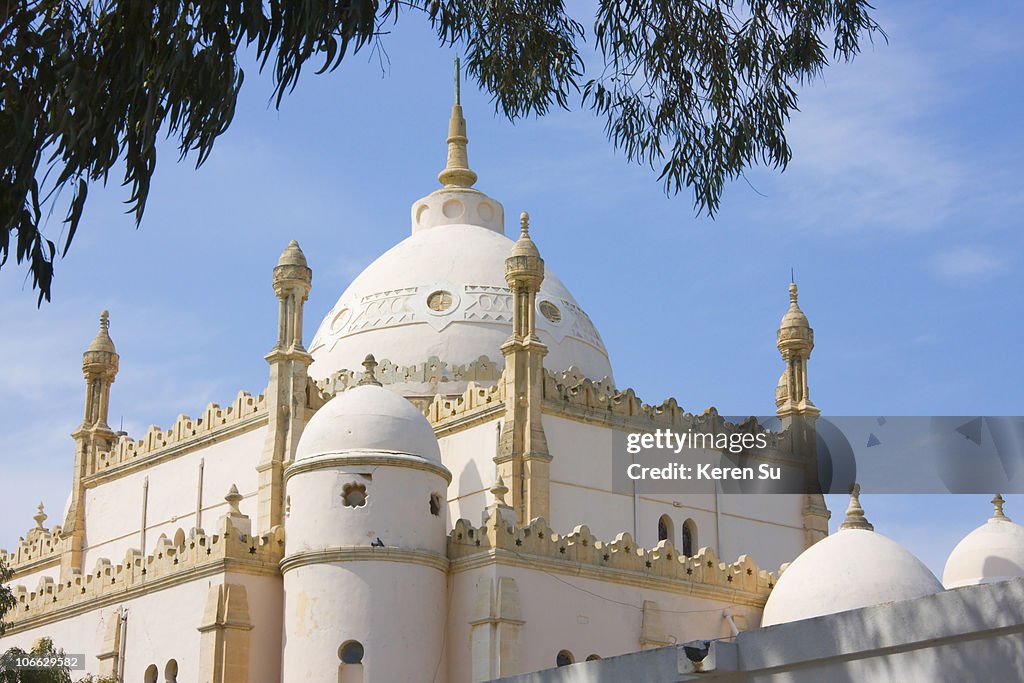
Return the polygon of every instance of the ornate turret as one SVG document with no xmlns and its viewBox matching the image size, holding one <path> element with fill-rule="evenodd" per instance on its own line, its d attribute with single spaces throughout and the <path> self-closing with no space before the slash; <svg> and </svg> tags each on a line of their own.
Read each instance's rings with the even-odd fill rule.
<svg viewBox="0 0 1024 683">
<path fill-rule="evenodd" d="M 302 336 L 302 322 L 303 308 L 311 288 L 312 272 L 297 242 L 293 239 L 282 253 L 273 272 L 273 287 L 279 301 L 279 321 L 277 342 L 274 348 L 304 351 Z"/>
<path fill-rule="evenodd" d="M 536 517 L 548 517 L 549 503 L 549 471 L 551 458 L 541 420 L 544 382 L 543 359 L 548 350 L 536 334 L 537 295 L 544 278 L 544 262 L 529 234 L 529 216 L 524 211 L 521 215 L 521 234 L 505 262 L 505 277 L 513 296 L 513 334 L 500 348 L 506 360 L 502 379 L 505 389 L 506 411 L 495 459 L 500 480 L 511 483 L 511 505 L 520 524 L 526 524 Z"/>
<path fill-rule="evenodd" d="M 814 346 L 814 334 L 807 318 L 798 303 L 798 289 L 795 281 L 791 281 L 789 288 L 790 304 L 780 323 L 777 335 L 777 346 L 786 364 L 776 389 L 777 414 L 783 419 L 783 428 L 793 430 L 794 452 L 806 461 L 806 476 L 809 483 L 809 491 L 806 495 L 802 512 L 805 532 L 805 544 L 808 548 L 828 535 L 828 521 L 831 516 L 824 499 L 814 482 L 818 481 L 815 422 L 821 411 L 810 401 L 807 376 L 807 363 Z"/>
<path fill-rule="evenodd" d="M 82 370 L 87 386 L 84 417 L 82 427 L 87 428 L 97 427 L 109 429 L 107 424 L 109 405 L 109 391 L 119 369 L 119 357 L 113 342 L 109 335 L 109 313 L 105 309 L 100 315 L 100 329 L 83 354 Z"/>
<path fill-rule="evenodd" d="M 62 554 L 62 572 L 80 568 L 84 535 L 85 513 L 85 494 L 84 479 L 91 463 L 99 452 L 110 451 L 117 436 L 108 425 L 110 390 L 119 369 L 119 356 L 109 333 L 109 312 L 105 310 L 100 315 L 99 330 L 83 354 L 82 370 L 86 385 L 86 391 L 83 421 L 79 428 L 72 433 L 76 446 L 71 501 L 62 529 L 62 537 L 69 540 Z"/>
<path fill-rule="evenodd" d="M 273 271 L 272 283 L 279 305 L 277 339 L 272 349 L 265 357 L 270 367 L 270 379 L 266 395 L 271 417 L 269 421 L 264 450 L 258 467 L 259 481 L 257 531 L 264 532 L 282 522 L 283 500 L 283 483 L 281 478 L 284 466 L 293 458 L 304 425 L 307 402 L 308 368 L 312 360 L 303 345 L 303 308 L 311 288 L 312 272 L 297 242 L 292 240 L 282 253 Z"/>
<path fill-rule="evenodd" d="M 814 334 L 807 318 L 798 305 L 798 290 L 795 282 L 791 282 L 789 286 L 790 305 L 783 317 L 777 335 L 777 346 L 786 364 L 785 370 L 780 378 L 776 392 L 777 414 L 781 417 L 796 415 L 816 417 L 821 413 L 809 398 L 807 371 L 807 363 L 814 347 Z"/>
</svg>

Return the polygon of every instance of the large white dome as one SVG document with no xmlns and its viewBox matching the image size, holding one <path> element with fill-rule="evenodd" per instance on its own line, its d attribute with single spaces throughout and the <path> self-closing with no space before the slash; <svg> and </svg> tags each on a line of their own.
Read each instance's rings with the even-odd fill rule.
<svg viewBox="0 0 1024 683">
<path fill-rule="evenodd" d="M 449 372 L 398 373 L 404 380 L 383 374 L 382 380 L 403 385 L 403 394 L 461 393 L 466 381 L 454 381 L 441 388 L 437 376 L 447 374 L 449 379 L 472 374 L 468 367 L 485 357 L 491 362 L 477 365 L 502 368 L 504 361 L 499 348 L 512 334 L 512 296 L 505 279 L 505 261 L 515 243 L 504 235 L 504 210 L 500 202 L 471 187 L 477 178 L 467 165 L 465 124 L 459 105 L 455 104 L 449 127 L 447 166 L 438 177 L 444 186 L 412 204 L 412 234 L 369 265 L 347 288 L 323 320 L 309 347 L 313 362 L 308 373 L 318 381 L 342 370 L 357 371 L 364 356 L 372 353 L 386 368 L 422 367 L 435 359 Z M 556 372 L 574 367 L 591 380 L 613 379 L 607 351 L 593 323 L 558 277 L 548 267 L 537 300 L 536 318 L 539 338 L 549 347 L 544 366 Z"/>
<path fill-rule="evenodd" d="M 511 294 L 504 279 L 505 260 L 515 242 L 502 234 L 481 226 L 452 224 L 417 231 L 377 259 L 352 282 L 322 322 L 309 348 L 314 360 L 309 375 L 320 380 L 342 369 L 356 370 L 368 352 L 403 367 L 423 364 L 433 356 L 450 366 L 469 364 L 485 356 L 500 367 L 504 362 L 499 348 L 511 335 Z M 606 349 L 592 322 L 560 280 L 548 269 L 539 294 L 537 317 L 539 337 L 549 348 L 544 363 L 549 370 L 564 370 L 575 365 L 584 376 L 597 380 L 613 376 Z"/>
<path fill-rule="evenodd" d="M 797 557 L 782 574 L 767 601 L 762 618 L 762 627 L 816 617 L 893 601 L 906 600 L 941 592 L 944 588 L 929 569 L 915 556 L 896 542 L 876 532 L 864 518 L 858 499 L 854 494 L 844 523 L 838 531 L 813 545 Z"/>
<path fill-rule="evenodd" d="M 993 501 L 997 508 L 993 517 L 962 539 L 949 556 L 943 572 L 943 584 L 948 588 L 1002 581 L 1024 576 L 1024 526 L 1013 522 L 1002 513 L 1003 499 L 998 495 Z"/>
</svg>

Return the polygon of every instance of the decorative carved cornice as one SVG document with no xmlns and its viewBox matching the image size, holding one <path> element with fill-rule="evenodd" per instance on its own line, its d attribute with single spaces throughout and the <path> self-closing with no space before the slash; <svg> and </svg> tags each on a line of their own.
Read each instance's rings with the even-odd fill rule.
<svg viewBox="0 0 1024 683">
<path fill-rule="evenodd" d="M 375 369 L 375 378 L 383 385 L 412 383 L 417 384 L 427 384 L 436 387 L 436 393 L 444 394 L 444 384 L 451 382 L 497 382 L 501 375 L 501 365 L 484 355 L 469 364 L 450 364 L 432 355 L 425 361 L 416 365 L 400 366 L 387 359 L 380 360 Z M 365 373 L 343 369 L 334 373 L 328 378 L 317 383 L 318 388 L 327 395 L 333 395 L 359 384 Z"/>
</svg>

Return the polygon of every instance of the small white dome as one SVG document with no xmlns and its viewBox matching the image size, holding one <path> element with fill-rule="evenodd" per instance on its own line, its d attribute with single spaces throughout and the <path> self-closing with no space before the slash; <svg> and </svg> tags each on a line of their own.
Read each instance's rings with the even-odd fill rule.
<svg viewBox="0 0 1024 683">
<path fill-rule="evenodd" d="M 438 442 L 430 424 L 414 405 L 404 398 L 378 385 L 367 384 L 355 387 L 337 395 L 326 403 L 312 418 L 306 426 L 297 447 L 296 461 L 332 454 L 374 451 L 417 456 L 436 464 L 441 464 Z"/>
<path fill-rule="evenodd" d="M 850 513 L 839 531 L 813 545 L 796 558 L 783 573 L 768 599 L 762 617 L 762 626 L 770 626 L 894 601 L 907 600 L 940 592 L 944 589 L 932 572 L 915 556 L 896 542 L 874 531 L 864 518 L 855 494 L 851 499 L 851 509 L 860 513 L 854 516 Z"/>
<path fill-rule="evenodd" d="M 995 498 L 996 512 L 994 516 L 963 538 L 950 554 L 943 571 L 943 583 L 947 589 L 970 585 L 996 582 L 1024 576 L 1024 527 L 1003 515 L 1001 495 Z"/>
</svg>

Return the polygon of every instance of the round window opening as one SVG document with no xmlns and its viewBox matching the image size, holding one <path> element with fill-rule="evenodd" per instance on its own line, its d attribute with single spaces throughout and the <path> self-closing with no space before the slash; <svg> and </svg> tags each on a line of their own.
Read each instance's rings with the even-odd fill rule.
<svg viewBox="0 0 1024 683">
<path fill-rule="evenodd" d="M 563 650 L 557 653 L 556 660 L 556 666 L 561 667 L 568 666 L 574 663 L 574 658 L 571 652 L 567 650 Z"/>
<path fill-rule="evenodd" d="M 344 505 L 350 507 L 360 507 L 365 505 L 367 500 L 366 488 L 363 484 L 349 483 L 343 486 L 342 499 Z"/>
<path fill-rule="evenodd" d="M 427 304 L 429 309 L 436 312 L 441 312 L 446 311 L 451 308 L 453 301 L 452 294 L 445 290 L 436 290 L 427 297 Z"/>
<path fill-rule="evenodd" d="M 362 662 L 364 655 L 364 649 L 361 643 L 357 641 L 350 641 L 343 644 L 339 649 L 339 656 L 343 663 L 348 664 L 358 664 Z"/>
<path fill-rule="evenodd" d="M 554 324 L 559 324 L 562 320 L 562 314 L 558 307 L 550 301 L 545 300 L 540 302 L 539 307 L 541 313 L 548 321 Z"/>
</svg>

